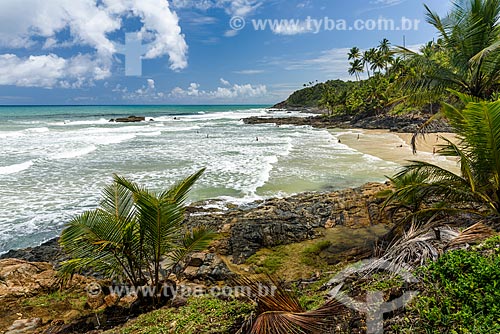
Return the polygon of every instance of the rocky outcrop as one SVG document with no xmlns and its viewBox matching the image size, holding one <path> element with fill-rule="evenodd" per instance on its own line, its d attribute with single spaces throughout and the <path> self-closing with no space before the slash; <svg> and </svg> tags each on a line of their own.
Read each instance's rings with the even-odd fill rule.
<svg viewBox="0 0 500 334">
<path fill-rule="evenodd" d="M 412 133 L 416 131 L 424 123 L 428 120 L 428 116 L 417 116 L 405 115 L 401 116 L 385 115 L 362 117 L 355 117 L 345 115 L 341 116 L 333 116 L 329 117 L 325 116 L 299 117 L 282 117 L 278 118 L 268 117 L 252 117 L 242 120 L 247 124 L 263 124 L 270 123 L 278 125 L 285 125 L 310 126 L 318 128 L 341 128 L 382 129 L 389 130 L 393 132 Z M 449 125 L 442 121 L 436 121 L 428 128 L 428 132 L 434 133 L 439 132 L 453 132 Z"/>
<path fill-rule="evenodd" d="M 225 236 L 216 245 L 216 252 L 223 255 L 231 255 L 234 263 L 240 264 L 260 249 L 293 243 L 315 238 L 319 235 L 318 228 L 330 228 L 336 226 L 343 226 L 352 228 L 365 227 L 378 224 L 390 223 L 388 219 L 380 210 L 382 201 L 375 196 L 378 192 L 388 189 L 388 185 L 376 183 L 370 183 L 358 188 L 326 193 L 307 193 L 280 199 L 276 198 L 256 203 L 256 207 L 245 209 L 237 209 L 222 213 L 214 213 L 202 215 L 193 211 L 186 220 L 190 226 L 208 226 Z"/>
<path fill-rule="evenodd" d="M 200 283 L 204 283 L 209 285 L 220 281 L 224 281 L 233 276 L 232 272 L 228 268 L 220 255 L 213 253 L 205 252 L 193 253 L 187 261 L 186 260 L 187 265 L 180 276 L 181 278 L 191 282 Z"/>
<path fill-rule="evenodd" d="M 375 196 L 378 192 L 388 189 L 388 185 L 376 183 L 370 183 L 358 188 L 349 189 L 326 193 L 304 193 L 286 198 L 274 198 L 263 201 L 258 201 L 242 207 L 231 207 L 225 211 L 204 208 L 207 202 L 195 203 L 187 209 L 186 223 L 188 227 L 205 226 L 220 233 L 221 237 L 210 252 L 232 257 L 233 262 L 238 264 L 243 262 L 260 249 L 293 243 L 316 238 L 321 235 L 317 228 L 331 228 L 337 226 L 356 228 L 388 223 L 387 217 L 380 212 L 382 200 Z M 213 254 L 209 254 L 204 257 L 193 257 L 188 263 L 188 276 L 199 280 L 219 281 L 229 272 L 217 258 L 212 258 Z M 7 253 L 3 256 L 35 259 L 42 261 L 57 263 L 63 259 L 56 241 L 54 240 L 41 246 Z"/>
<path fill-rule="evenodd" d="M 57 283 L 56 272 L 54 271 L 52 266 L 48 263 L 34 262 L 29 262 L 17 259 L 5 259 L 0 261 L 0 301 L 8 298 L 29 296 L 44 291 L 50 291 L 57 287 Z"/>
<path fill-rule="evenodd" d="M 12 325 L 8 328 L 6 333 L 4 334 L 20 334 L 33 333 L 35 329 L 36 329 L 42 325 L 42 319 L 38 318 L 32 318 L 30 319 L 21 319 L 14 321 Z"/>
<path fill-rule="evenodd" d="M 48 262 L 54 264 L 61 261 L 63 257 L 61 251 L 57 237 L 44 243 L 39 246 L 26 248 L 27 249 L 11 250 L 4 254 L 0 255 L 0 259 L 11 259 L 9 258 L 21 259 L 30 262 Z"/>
<path fill-rule="evenodd" d="M 140 122 L 145 121 L 145 117 L 141 116 L 128 116 L 128 117 L 112 119 L 111 118 L 110 122 L 127 123 L 136 122 Z"/>
</svg>

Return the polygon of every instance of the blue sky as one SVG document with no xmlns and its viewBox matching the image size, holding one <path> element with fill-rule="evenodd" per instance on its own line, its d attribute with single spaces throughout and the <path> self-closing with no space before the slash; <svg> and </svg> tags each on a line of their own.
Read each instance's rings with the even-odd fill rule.
<svg viewBox="0 0 500 334">
<path fill-rule="evenodd" d="M 451 3 L 441 0 L 416 1 L 412 0 L 168 0 L 0 0 L 0 104 L 272 104 L 280 101 L 309 81 L 335 79 L 348 79 L 346 53 L 353 45 L 365 49 L 376 46 L 381 39 L 387 38 L 395 45 L 402 45 L 404 35 L 408 46 L 417 46 L 436 37 L 436 32 L 425 22 L 424 3 L 440 14 L 445 14 Z M 126 61 L 125 53 L 141 52 L 142 75 L 129 76 L 125 68 L 131 68 L 133 61 Z M 394 30 L 364 29 L 381 19 L 394 21 Z M 134 36 L 143 42 L 142 51 L 130 44 L 125 44 L 126 36 Z M 262 29 L 256 24 L 273 22 Z"/>
</svg>

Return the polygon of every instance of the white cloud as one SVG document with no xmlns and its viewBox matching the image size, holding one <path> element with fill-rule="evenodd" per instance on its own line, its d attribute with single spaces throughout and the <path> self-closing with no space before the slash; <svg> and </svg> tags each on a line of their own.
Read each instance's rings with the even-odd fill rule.
<svg viewBox="0 0 500 334">
<path fill-rule="evenodd" d="M 38 56 L 32 56 L 25 58 L 20 58 L 13 54 L 0 55 L 0 85 L 13 85 L 25 87 L 39 87 L 50 88 L 56 86 L 64 88 L 77 88 L 86 85 L 91 84 L 93 80 L 102 80 L 110 75 L 108 67 L 100 63 L 100 60 L 87 55 L 79 55 L 68 59 L 62 58 L 53 54 Z"/>
<path fill-rule="evenodd" d="M 369 2 L 371 3 L 370 4 L 388 6 L 393 6 L 398 5 L 401 3 L 405 2 L 407 0 L 373 0 Z"/>
<path fill-rule="evenodd" d="M 290 21 L 283 21 L 278 24 L 270 27 L 273 33 L 279 35 L 295 35 L 314 32 L 311 24 L 305 21 L 295 20 Z"/>
<path fill-rule="evenodd" d="M 147 84 L 149 89 L 155 89 L 155 81 L 152 79 L 147 79 Z"/>
<path fill-rule="evenodd" d="M 187 67 L 187 53 L 188 47 L 182 34 L 177 15 L 170 9 L 168 0 L 104 0 L 100 1 L 90 0 L 52 0 L 48 1 L 30 0 L 17 0 L 15 1 L 0 1 L 0 46 L 11 48 L 28 49 L 36 47 L 50 51 L 45 55 L 34 55 L 35 58 L 19 59 L 15 62 L 26 62 L 35 72 L 33 78 L 23 77 L 9 69 L 3 69 L 11 80 L 2 79 L 1 82 L 27 83 L 31 86 L 47 87 L 52 86 L 72 87 L 90 79 L 99 80 L 110 75 L 113 57 L 119 51 L 119 46 L 109 38 L 109 34 L 118 30 L 122 27 L 124 17 L 138 17 L 142 23 L 141 33 L 143 37 L 149 36 L 148 49 L 144 57 L 148 60 L 168 55 L 171 69 L 178 70 Z M 81 56 L 63 58 L 56 54 L 57 48 L 65 47 L 74 45 L 89 47 L 93 50 Z M 57 68 L 56 74 L 50 74 L 46 80 L 39 79 L 39 73 L 46 71 L 38 66 L 43 59 Z M 61 32 L 69 32 L 71 38 L 60 40 Z M 4 63 L 8 57 L 12 61 L 12 54 L 2 58 Z"/>
<path fill-rule="evenodd" d="M 233 16 L 240 16 L 244 17 L 252 14 L 262 5 L 263 1 L 261 0 L 199 0 L 195 1 L 191 0 L 172 0 L 173 7 L 178 8 L 193 8 L 205 11 L 212 8 L 219 8 L 223 9 L 228 15 Z"/>
<path fill-rule="evenodd" d="M 246 70 L 234 71 L 233 73 L 239 74 L 248 75 L 260 74 L 266 72 L 263 70 L 259 70 L 249 69 L 251 70 Z"/>
<path fill-rule="evenodd" d="M 325 79 L 333 79 L 352 80 L 352 77 L 348 73 L 349 63 L 347 59 L 347 55 L 349 51 L 349 48 L 337 48 L 328 50 L 322 51 L 320 55 L 312 58 L 289 60 L 279 58 L 268 62 L 267 65 L 274 65 L 290 71 L 297 71 L 295 70 L 303 71 L 305 70 L 311 73 L 316 73 L 315 75 L 322 74 L 315 79 L 322 79 L 321 76 L 325 77 Z"/>
<path fill-rule="evenodd" d="M 174 88 L 170 93 L 170 97 L 177 99 L 183 99 L 196 97 L 197 98 L 201 98 L 209 100 L 234 100 L 260 97 L 267 94 L 267 89 L 265 85 L 257 85 L 245 84 L 241 85 L 235 84 L 229 87 L 217 87 L 215 90 L 211 91 L 200 90 L 200 85 L 197 83 L 191 83 L 189 87 L 185 89 L 178 87 Z"/>
<path fill-rule="evenodd" d="M 223 78 L 220 78 L 220 82 L 225 86 L 229 86 L 230 84 L 231 83 Z"/>
<path fill-rule="evenodd" d="M 226 13 L 228 15 L 232 17 L 236 16 L 245 17 L 252 15 L 263 4 L 264 0 L 200 0 L 196 1 L 190 0 L 173 0 L 172 4 L 174 8 L 193 8 L 205 11 L 209 9 L 216 8 L 223 9 Z M 233 37 L 238 35 L 239 31 L 235 30 L 227 30 L 224 34 L 225 37 Z"/>
</svg>

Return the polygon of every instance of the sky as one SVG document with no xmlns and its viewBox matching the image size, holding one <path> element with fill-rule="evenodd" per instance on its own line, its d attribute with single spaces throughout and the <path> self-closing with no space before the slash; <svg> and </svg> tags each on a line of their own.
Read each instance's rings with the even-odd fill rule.
<svg viewBox="0 0 500 334">
<path fill-rule="evenodd" d="M 424 3 L 443 16 L 451 5 L 448 1 L 439 0 L 257 0 L 0 0 L 0 105 L 50 104 L 54 105 L 105 104 L 273 104 L 283 100 L 306 83 L 333 79 L 354 80 L 347 72 L 347 51 L 356 45 L 362 50 L 377 46 L 382 38 L 388 38 L 394 46 L 401 45 L 416 47 L 439 36 L 426 21 Z"/>
</svg>

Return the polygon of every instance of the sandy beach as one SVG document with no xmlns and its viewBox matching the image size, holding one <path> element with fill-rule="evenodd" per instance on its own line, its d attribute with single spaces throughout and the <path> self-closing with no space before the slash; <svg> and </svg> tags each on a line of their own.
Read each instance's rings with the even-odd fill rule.
<svg viewBox="0 0 500 334">
<path fill-rule="evenodd" d="M 413 154 L 411 147 L 411 142 L 412 134 L 406 133 L 395 133 L 388 130 L 375 130 L 353 129 L 338 136 L 342 143 L 361 152 L 374 156 L 387 161 L 391 161 L 403 166 L 410 160 L 419 160 L 433 163 L 455 172 L 459 171 L 457 162 L 450 158 L 443 157 L 433 153 L 434 150 L 438 151 L 440 146 L 446 143 L 439 137 L 443 137 L 453 141 L 457 140 L 456 135 L 452 133 L 439 133 L 426 135 L 425 138 L 420 137 L 417 142 L 417 153 Z"/>
</svg>

